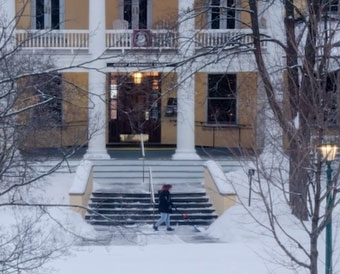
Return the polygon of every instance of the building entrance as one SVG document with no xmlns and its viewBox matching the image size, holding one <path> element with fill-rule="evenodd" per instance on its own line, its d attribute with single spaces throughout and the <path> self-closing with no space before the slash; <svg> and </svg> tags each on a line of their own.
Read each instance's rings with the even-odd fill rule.
<svg viewBox="0 0 340 274">
<path fill-rule="evenodd" d="M 155 143 L 160 143 L 161 124 L 160 119 L 160 110 L 161 106 L 159 77 L 159 73 L 145 73 L 138 72 L 131 74 L 120 74 L 110 73 L 110 93 L 109 116 L 109 143 L 139 143 L 142 135 L 144 142 Z"/>
</svg>

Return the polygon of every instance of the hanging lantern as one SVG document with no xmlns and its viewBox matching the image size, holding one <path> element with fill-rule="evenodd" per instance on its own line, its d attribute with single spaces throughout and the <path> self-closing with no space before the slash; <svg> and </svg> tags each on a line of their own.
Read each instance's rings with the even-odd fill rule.
<svg viewBox="0 0 340 274">
<path fill-rule="evenodd" d="M 136 84 L 141 84 L 142 82 L 143 74 L 140 72 L 135 72 L 137 73 L 133 73 L 133 77 L 135 85 Z"/>
</svg>

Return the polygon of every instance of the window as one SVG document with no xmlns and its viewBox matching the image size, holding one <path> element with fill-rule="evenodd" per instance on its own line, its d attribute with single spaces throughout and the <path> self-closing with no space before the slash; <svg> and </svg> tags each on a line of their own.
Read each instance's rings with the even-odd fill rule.
<svg viewBox="0 0 340 274">
<path fill-rule="evenodd" d="M 236 4 L 236 0 L 210 0 L 209 6 L 208 21 L 209 24 L 211 29 L 235 29 Z"/>
<path fill-rule="evenodd" d="M 237 102 L 236 85 L 237 79 L 235 74 L 209 74 L 208 77 L 208 94 L 207 103 L 208 107 L 207 112 L 207 122 L 214 124 L 236 124 L 236 108 Z"/>
<path fill-rule="evenodd" d="M 337 85 L 337 74 L 338 73 L 335 72 L 331 73 L 327 76 L 326 88 L 326 92 L 324 108 L 324 119 L 329 126 L 336 126 L 338 123 L 338 106 Z"/>
<path fill-rule="evenodd" d="M 35 102 L 38 106 L 34 107 L 33 122 L 36 126 L 47 126 L 51 127 L 61 125 L 63 121 L 62 104 L 62 79 L 61 75 L 57 74 L 45 74 L 37 77 L 33 77 L 32 82 L 33 94 L 34 92 L 36 98 Z"/>
<path fill-rule="evenodd" d="M 316 90 L 315 99 L 314 98 L 315 107 L 313 108 L 315 112 L 313 115 L 312 122 L 314 126 L 320 127 L 330 127 L 338 125 L 338 119 L 339 115 L 338 108 L 338 72 L 332 72 L 328 74 L 326 79 L 325 85 Z"/>
<path fill-rule="evenodd" d="M 339 10 L 339 0 L 324 0 L 324 4 L 325 10 L 326 12 L 337 13 Z"/>
<path fill-rule="evenodd" d="M 148 19 L 148 14 L 152 14 L 151 13 L 147 11 L 151 8 L 150 4 L 148 0 L 124 0 L 123 9 L 123 16 L 120 17 L 125 20 L 129 23 L 129 29 L 147 29 L 151 21 L 149 17 Z"/>
<path fill-rule="evenodd" d="M 32 17 L 36 20 L 32 20 L 32 29 L 58 29 L 62 28 L 63 24 L 64 16 L 64 0 L 33 0 L 32 3 Z"/>
</svg>

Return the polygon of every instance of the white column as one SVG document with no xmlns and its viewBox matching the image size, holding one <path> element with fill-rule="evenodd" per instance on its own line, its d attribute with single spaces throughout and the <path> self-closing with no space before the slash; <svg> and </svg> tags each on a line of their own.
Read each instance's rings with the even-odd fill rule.
<svg viewBox="0 0 340 274">
<path fill-rule="evenodd" d="M 16 19 L 15 0 L 0 0 L 0 29 L 3 28 L 4 30 L 5 37 L 1 37 L 0 40 L 0 46 L 2 47 L 4 46 L 8 48 L 8 50 L 12 50 L 15 46 L 15 29 Z M 12 36 L 13 39 L 8 39 L 9 36 Z M 3 44 L 6 43 L 6 45 Z"/>
<path fill-rule="evenodd" d="M 89 28 L 90 34 L 89 39 L 89 52 L 93 61 L 90 65 L 88 89 L 89 104 L 89 121 L 88 132 L 89 136 L 88 149 L 86 154 L 84 157 L 87 159 L 109 159 L 110 157 L 106 149 L 106 130 L 107 126 L 106 121 L 106 74 L 99 71 L 106 66 L 105 61 L 100 59 L 105 50 L 105 0 L 90 0 L 89 5 Z"/>
<path fill-rule="evenodd" d="M 195 81 L 194 77 L 195 73 L 193 69 L 191 58 L 195 52 L 195 44 L 193 38 L 195 30 L 195 17 L 193 13 L 194 0 L 181 0 L 179 3 L 179 53 L 185 61 L 181 67 L 177 69 L 177 79 L 178 83 L 177 96 L 177 145 L 175 153 L 172 157 L 175 160 L 191 160 L 200 158 L 197 154 L 195 148 Z"/>
<path fill-rule="evenodd" d="M 1 20 L 4 20 L 5 22 L 2 21 L 1 23 L 5 23 L 5 25 L 8 25 L 9 23 L 14 21 L 16 12 L 15 9 L 15 0 L 0 0 Z"/>
</svg>

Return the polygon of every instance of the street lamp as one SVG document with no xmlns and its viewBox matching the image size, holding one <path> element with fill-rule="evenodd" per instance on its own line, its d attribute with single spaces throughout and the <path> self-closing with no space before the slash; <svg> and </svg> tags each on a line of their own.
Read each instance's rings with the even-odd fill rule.
<svg viewBox="0 0 340 274">
<path fill-rule="evenodd" d="M 252 177 L 253 177 L 255 173 L 255 169 L 250 169 L 248 170 L 249 186 L 249 193 L 248 202 L 248 206 L 252 205 L 251 204 L 251 199 L 252 183 Z"/>
<path fill-rule="evenodd" d="M 323 157 L 326 161 L 327 169 L 327 201 L 326 214 L 326 218 L 328 218 L 326 226 L 326 253 L 325 258 L 326 274 L 332 274 L 332 213 L 331 215 L 333 203 L 332 188 L 332 171 L 331 164 L 335 159 L 338 148 L 336 145 L 326 144 L 319 147 L 320 150 Z"/>
</svg>

